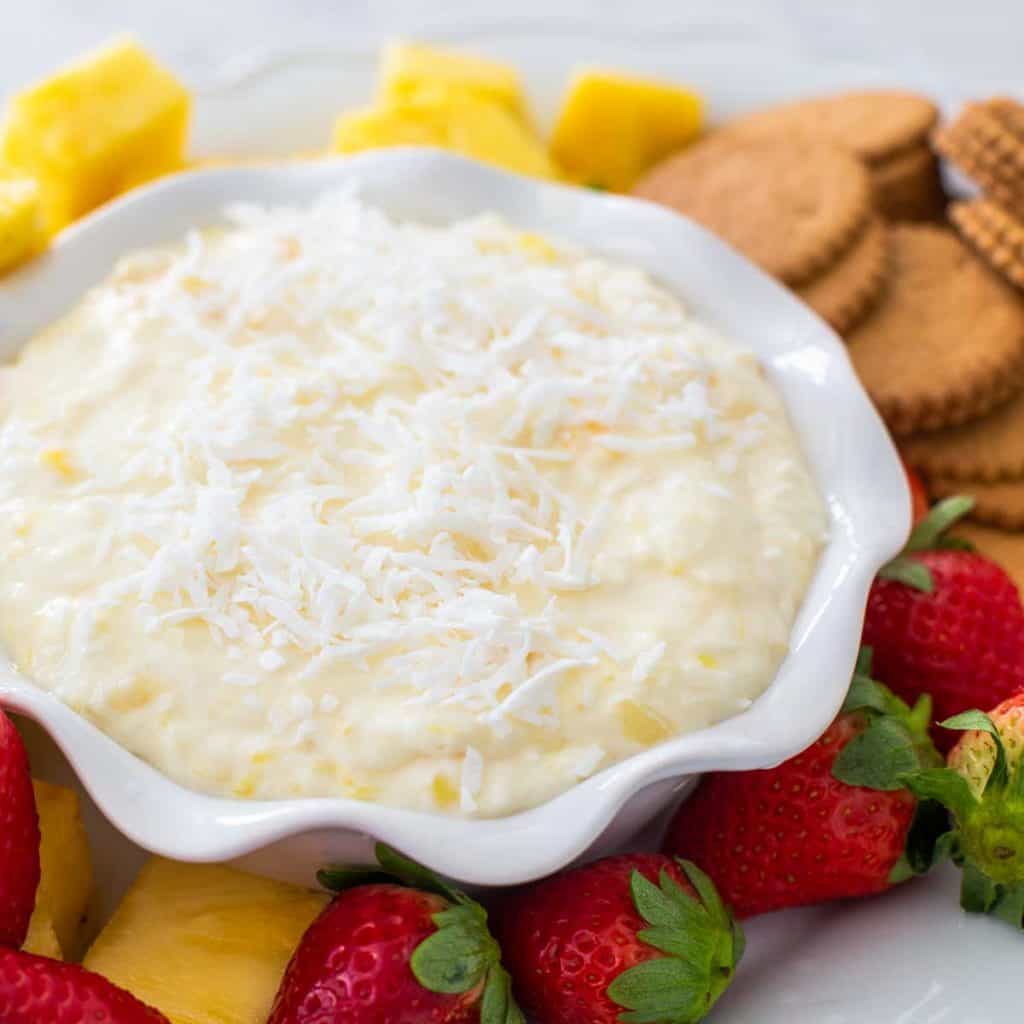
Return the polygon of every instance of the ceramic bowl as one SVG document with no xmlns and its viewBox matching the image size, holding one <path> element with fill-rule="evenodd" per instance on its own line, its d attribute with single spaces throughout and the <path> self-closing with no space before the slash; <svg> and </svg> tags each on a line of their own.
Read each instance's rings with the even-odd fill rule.
<svg viewBox="0 0 1024 1024">
<path fill-rule="evenodd" d="M 324 863 L 366 861 L 374 840 L 384 840 L 447 876 L 472 885 L 509 885 L 546 875 L 585 855 L 616 847 L 675 801 L 700 772 L 768 767 L 802 750 L 824 730 L 842 701 L 854 663 L 868 588 L 877 569 L 900 549 L 910 525 L 910 496 L 894 446 L 853 372 L 842 341 L 810 310 L 734 250 L 696 224 L 650 203 L 516 177 L 438 151 L 409 149 L 311 163 L 208 170 L 167 178 L 103 208 L 63 234 L 49 253 L 0 285 L 0 357 L 10 359 L 38 331 L 66 311 L 128 251 L 178 240 L 189 228 L 217 224 L 226 205 L 243 200 L 266 204 L 307 203 L 324 191 L 356 180 L 365 199 L 400 217 L 441 224 L 484 211 L 495 211 L 524 229 L 566 237 L 604 255 L 649 270 L 701 316 L 756 353 L 782 395 L 827 505 L 831 533 L 793 629 L 790 652 L 769 688 L 747 711 L 709 728 L 683 735 L 614 765 L 539 807 L 497 820 L 462 820 L 342 799 L 301 799 L 261 802 L 212 797 L 181 787 L 141 761 L 7 663 L 0 669 L 0 703 L 37 720 L 56 741 L 105 815 L 130 839 L 153 852 L 185 861 L 240 861 L 252 870 L 307 883 Z"/>
</svg>

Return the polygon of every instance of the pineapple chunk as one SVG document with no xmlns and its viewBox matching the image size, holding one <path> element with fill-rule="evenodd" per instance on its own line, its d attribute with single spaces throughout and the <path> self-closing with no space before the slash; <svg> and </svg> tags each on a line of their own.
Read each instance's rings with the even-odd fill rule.
<svg viewBox="0 0 1024 1024">
<path fill-rule="evenodd" d="M 445 49 L 410 42 L 396 42 L 385 47 L 382 58 L 378 93 L 379 101 L 385 106 L 402 104 L 411 101 L 442 101 L 453 93 L 475 97 L 501 106 L 525 124 L 529 123 L 526 101 L 518 72 L 508 65 Z"/>
<path fill-rule="evenodd" d="M 30 927 L 30 934 L 44 934 L 47 924 L 53 930 L 59 948 L 67 959 L 76 959 L 82 951 L 93 890 L 92 862 L 85 827 L 81 816 L 78 795 L 71 789 L 36 781 L 34 786 L 41 831 L 41 880 L 37 893 L 35 910 Z"/>
<path fill-rule="evenodd" d="M 334 149 L 342 153 L 352 153 L 373 148 L 408 145 L 437 146 L 526 175 L 544 178 L 556 178 L 557 174 L 540 141 L 506 110 L 498 105 L 472 97 L 455 94 L 430 100 L 416 100 L 389 106 L 376 106 L 341 115 L 335 126 Z"/>
<path fill-rule="evenodd" d="M 551 154 L 573 179 L 580 183 L 616 191 L 627 191 L 643 173 L 663 157 L 693 141 L 702 130 L 703 104 L 700 96 L 689 90 L 667 83 L 598 70 L 585 70 L 575 75 L 565 96 L 550 145 Z"/>
<path fill-rule="evenodd" d="M 11 98 L 1 159 L 39 181 L 46 228 L 51 234 L 121 192 L 183 166 L 191 100 L 184 87 L 131 39 L 121 39 Z"/>
<path fill-rule="evenodd" d="M 173 1024 L 264 1024 L 286 967 L 303 934 L 327 902 L 327 895 L 252 876 L 226 867 L 182 864 L 160 859 L 150 860 L 85 958 L 84 964 L 162 1011 Z"/>
<path fill-rule="evenodd" d="M 0 169 L 0 275 L 32 257 L 41 246 L 43 237 L 39 187 L 32 179 L 25 177 L 6 177 Z"/>
<path fill-rule="evenodd" d="M 626 739 L 641 746 L 648 747 L 664 741 L 675 734 L 672 724 L 651 707 L 631 699 L 625 699 L 617 705 L 616 710 L 623 733 Z"/>
<path fill-rule="evenodd" d="M 32 917 L 26 939 L 22 947 L 22 951 L 56 960 L 64 960 L 63 951 L 58 941 L 52 920 L 48 916 L 35 912 Z"/>
</svg>

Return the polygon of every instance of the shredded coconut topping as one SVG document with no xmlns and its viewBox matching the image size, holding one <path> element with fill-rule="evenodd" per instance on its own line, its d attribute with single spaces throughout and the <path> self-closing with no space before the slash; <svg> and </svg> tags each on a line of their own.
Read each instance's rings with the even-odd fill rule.
<svg viewBox="0 0 1024 1024">
<path fill-rule="evenodd" d="M 150 608 L 146 630 L 199 619 L 220 638 L 260 649 L 259 667 L 273 673 L 285 663 L 276 647 L 295 646 L 310 655 L 308 673 L 334 661 L 376 661 L 375 685 L 412 687 L 420 700 L 465 702 L 497 726 L 508 713 L 538 725 L 556 722 L 551 693 L 561 674 L 596 660 L 599 644 L 560 629 L 558 595 L 597 584 L 594 562 L 608 505 L 579 509 L 546 468 L 571 464 L 577 435 L 615 452 L 667 451 L 696 444 L 698 434 L 720 434 L 704 368 L 678 333 L 682 311 L 626 269 L 600 281 L 611 302 L 593 303 L 594 261 L 563 245 L 564 262 L 537 264 L 514 230 L 487 216 L 448 232 L 393 222 L 348 193 L 324 199 L 313 212 L 235 207 L 229 217 L 237 232 L 213 237 L 192 233 L 184 250 L 150 275 L 148 257 L 121 265 L 122 289 L 104 312 L 112 329 L 137 332 L 153 321 L 194 341 L 191 394 L 176 421 L 139 436 L 139 456 L 122 467 L 116 487 L 138 486 L 112 529 L 135 549 L 139 570 L 107 586 L 96 603 L 131 595 Z M 277 463 L 298 441 L 312 452 L 307 467 Z M 86 489 L 102 501 L 107 481 L 93 480 Z M 641 285 L 642 304 L 616 302 Z M 643 652 L 634 671 L 643 674 L 653 652 Z M 284 378 L 273 372 L 283 361 L 293 370 Z M 316 355 L 307 351 L 311 331 L 318 341 Z"/>
<path fill-rule="evenodd" d="M 158 344 L 184 356 L 185 395 L 155 417 L 141 404 L 118 428 L 128 454 L 114 462 L 76 448 L 73 436 L 56 456 L 44 425 L 10 419 L 0 433 L 9 507 L 27 465 L 48 473 L 99 523 L 94 562 L 106 571 L 100 586 L 82 588 L 61 614 L 70 622 L 68 675 L 102 642 L 97 631 L 110 608 L 131 606 L 144 636 L 201 628 L 235 665 L 221 682 L 246 692 L 246 708 L 263 712 L 270 731 L 300 745 L 316 735 L 316 718 L 339 710 L 338 696 L 303 693 L 304 684 L 340 667 L 365 675 L 365 687 L 399 695 L 407 706 L 459 707 L 499 739 L 515 722 L 556 731 L 565 717 L 558 690 L 565 680 L 603 667 L 626 675 L 635 690 L 654 673 L 680 667 L 660 634 L 624 640 L 605 624 L 566 614 L 567 603 L 623 576 L 610 534 L 624 497 L 661 460 L 687 459 L 701 471 L 695 486 L 706 502 L 749 500 L 736 468 L 764 435 L 766 415 L 732 376 L 758 379 L 754 359 L 695 322 L 678 300 L 638 271 L 608 263 L 561 241 L 542 248 L 492 215 L 443 228 L 394 221 L 349 191 L 326 196 L 310 209 L 234 207 L 225 231 L 191 233 L 182 248 L 128 257 L 91 302 L 105 335 L 103 364 L 62 407 L 62 416 L 88 416 L 131 387 Z M 462 747 L 461 807 L 473 811 L 484 772 L 482 754 Z M 603 745 L 583 748 L 573 770 L 584 775 L 607 756 Z M 783 644 L 794 607 L 779 612 L 778 640 Z M 791 550 L 784 538 L 773 537 L 772 551 Z M 572 482 L 589 473 L 585 493 Z"/>
</svg>

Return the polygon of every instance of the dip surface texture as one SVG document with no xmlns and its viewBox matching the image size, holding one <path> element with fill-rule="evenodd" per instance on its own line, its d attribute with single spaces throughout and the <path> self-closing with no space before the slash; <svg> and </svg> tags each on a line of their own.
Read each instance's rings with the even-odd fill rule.
<svg viewBox="0 0 1024 1024">
<path fill-rule="evenodd" d="M 304 209 L 234 208 L 224 229 L 190 235 L 181 247 L 131 255 L 69 315 L 31 343 L 3 378 L 0 444 L 0 640 L 22 671 L 165 773 L 198 790 L 243 797 L 341 796 L 451 814 L 497 816 L 528 808 L 647 746 L 739 713 L 768 686 L 788 648 L 790 632 L 825 536 L 825 512 L 780 398 L 752 355 L 714 333 L 646 275 L 485 216 L 441 229 L 394 221 L 346 191 Z"/>
</svg>

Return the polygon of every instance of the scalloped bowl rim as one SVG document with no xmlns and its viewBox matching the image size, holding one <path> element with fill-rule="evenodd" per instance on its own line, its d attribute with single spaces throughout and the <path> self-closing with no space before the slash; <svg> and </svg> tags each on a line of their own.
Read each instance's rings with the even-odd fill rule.
<svg viewBox="0 0 1024 1024">
<path fill-rule="evenodd" d="M 50 251 L 0 285 L 0 357 L 7 358 L 105 276 L 116 258 L 132 249 L 174 241 L 192 227 L 215 223 L 223 207 L 235 202 L 300 203 L 354 179 L 364 197 L 397 216 L 443 223 L 484 210 L 496 211 L 526 229 L 562 236 L 653 273 L 704 316 L 758 353 L 784 398 L 827 505 L 831 532 L 792 633 L 791 650 L 768 690 L 745 712 L 623 760 L 533 809 L 503 818 L 464 820 L 340 798 L 245 801 L 207 795 L 182 787 L 134 756 L 52 695 L 30 684 L 6 658 L 0 666 L 0 703 L 39 722 L 58 744 L 102 812 L 131 840 L 154 853 L 185 861 L 233 860 L 303 835 L 341 830 L 387 841 L 441 873 L 471 885 L 509 885 L 551 873 L 583 854 L 612 824 L 629 800 L 656 783 L 705 771 L 768 767 L 790 757 L 820 736 L 842 701 L 856 655 L 867 592 L 877 569 L 900 549 L 910 526 L 908 487 L 891 440 L 853 372 L 843 342 L 788 291 L 724 243 L 688 219 L 646 202 L 523 178 L 430 149 L 396 149 L 310 163 L 210 169 L 169 177 L 120 198 L 63 232 Z"/>
</svg>

